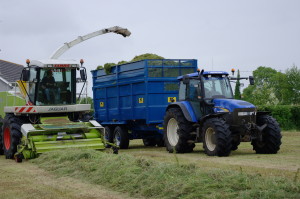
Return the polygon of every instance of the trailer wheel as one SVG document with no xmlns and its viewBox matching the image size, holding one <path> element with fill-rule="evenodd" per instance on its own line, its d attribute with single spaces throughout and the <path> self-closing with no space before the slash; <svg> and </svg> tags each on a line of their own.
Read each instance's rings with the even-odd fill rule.
<svg viewBox="0 0 300 199">
<path fill-rule="evenodd" d="M 252 140 L 251 144 L 253 145 L 253 150 L 255 150 L 257 154 L 275 154 L 279 151 L 281 143 L 281 131 L 279 125 L 276 120 L 272 117 L 268 115 L 261 115 L 257 117 L 257 125 L 260 126 L 267 124 L 265 128 L 262 133 L 262 141 L 259 141 L 259 139 Z"/>
<path fill-rule="evenodd" d="M 143 142 L 144 146 L 155 146 L 156 144 L 156 139 L 154 138 L 147 138 L 143 139 Z"/>
<path fill-rule="evenodd" d="M 113 131 L 112 127 L 106 126 L 105 127 L 104 139 L 108 142 L 113 143 L 114 141 Z M 108 144 L 107 143 L 106 148 L 110 148 L 112 146 Z"/>
<path fill-rule="evenodd" d="M 114 142 L 115 144 L 121 148 L 119 149 L 128 149 L 129 144 L 129 140 L 128 131 L 125 127 L 117 126 L 114 130 L 114 138 L 113 136 Z"/>
<path fill-rule="evenodd" d="M 192 131 L 193 133 L 193 123 L 187 121 L 183 114 L 181 110 L 177 108 L 170 108 L 166 113 L 165 117 L 164 118 L 164 139 L 167 151 L 171 153 L 173 152 L 182 153 L 192 152 L 195 145 L 193 142 L 195 139 L 191 134 Z"/>
<path fill-rule="evenodd" d="M 5 119 L 4 120 L 3 129 L 2 127 L 3 134 L 2 138 L 4 155 L 5 155 L 6 159 L 13 159 L 14 157 L 14 155 L 17 151 L 17 146 L 20 142 L 21 140 L 22 134 L 20 130 L 21 129 L 22 121 L 18 118 L 12 115 L 6 115 Z"/>
<path fill-rule="evenodd" d="M 219 118 L 213 118 L 206 120 L 203 126 L 203 132 L 202 130 L 203 140 L 203 146 L 205 153 L 209 156 L 227 156 L 230 154 L 232 147 L 232 140 L 231 133 L 229 129 L 229 126 L 223 119 Z"/>
</svg>

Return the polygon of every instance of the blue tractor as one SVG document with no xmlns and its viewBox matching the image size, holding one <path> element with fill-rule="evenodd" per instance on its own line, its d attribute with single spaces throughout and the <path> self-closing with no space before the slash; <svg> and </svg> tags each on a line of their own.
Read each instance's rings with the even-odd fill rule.
<svg viewBox="0 0 300 199">
<path fill-rule="evenodd" d="M 219 71 L 202 71 L 178 77 L 180 82 L 179 93 L 179 101 L 168 105 L 164 118 L 164 139 L 167 151 L 172 152 L 183 153 L 192 152 L 196 142 L 203 142 L 203 147 L 206 154 L 210 156 L 229 156 L 232 150 L 236 150 L 241 141 L 251 141 L 254 151 L 259 154 L 276 154 L 280 148 L 281 142 L 281 131 L 278 122 L 266 112 L 258 112 L 256 106 L 248 102 L 234 99 L 230 81 L 238 79 L 230 77 L 227 72 Z M 253 77 L 249 76 L 250 84 L 254 84 Z"/>
</svg>

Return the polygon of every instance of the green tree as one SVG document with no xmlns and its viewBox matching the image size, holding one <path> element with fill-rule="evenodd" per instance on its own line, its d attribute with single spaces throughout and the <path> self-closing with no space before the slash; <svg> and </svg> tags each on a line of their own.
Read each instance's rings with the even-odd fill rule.
<svg viewBox="0 0 300 199">
<path fill-rule="evenodd" d="M 147 53 L 145 54 L 139 55 L 134 57 L 131 61 L 131 62 L 138 61 L 146 59 L 166 59 L 163 57 L 155 54 Z"/>
<path fill-rule="evenodd" d="M 260 66 L 255 70 L 253 72 L 254 79 L 255 83 L 253 86 L 251 85 L 244 89 L 243 94 L 243 96 L 245 100 L 257 105 L 274 105 L 279 103 L 279 101 L 275 93 L 276 93 L 276 89 L 274 86 L 274 81 L 276 80 L 276 76 L 278 72 L 276 70 L 269 67 Z"/>
<path fill-rule="evenodd" d="M 287 79 L 286 81 L 289 92 L 291 93 L 290 96 L 289 95 L 292 104 L 300 104 L 300 69 L 295 65 L 294 64 L 291 68 L 286 70 Z"/>
<path fill-rule="evenodd" d="M 240 79 L 239 81 L 240 76 L 240 72 L 238 69 L 237 79 L 235 89 L 235 94 L 234 95 L 235 99 L 241 99 L 240 84 Z"/>
</svg>

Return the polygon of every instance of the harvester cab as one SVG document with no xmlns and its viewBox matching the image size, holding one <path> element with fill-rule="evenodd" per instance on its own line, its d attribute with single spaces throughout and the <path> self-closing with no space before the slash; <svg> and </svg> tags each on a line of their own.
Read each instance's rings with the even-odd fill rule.
<svg viewBox="0 0 300 199">
<path fill-rule="evenodd" d="M 230 77 L 228 73 L 223 71 L 202 71 L 178 77 L 180 82 L 179 93 L 179 101 L 171 104 L 167 108 L 164 123 L 164 139 L 168 152 L 191 152 L 195 146 L 194 142 L 203 142 L 203 147 L 207 155 L 214 156 L 228 156 L 232 150 L 236 150 L 241 141 L 250 141 L 256 153 L 277 153 L 281 144 L 281 135 L 279 126 L 275 119 L 270 116 L 265 112 L 258 112 L 256 106 L 246 101 L 234 99 L 230 82 L 239 78 L 234 77 Z M 239 79 L 249 79 L 250 84 L 254 84 L 252 76 L 245 78 L 243 77 Z"/>
<path fill-rule="evenodd" d="M 83 66 L 83 61 L 79 62 L 51 59 L 47 60 L 37 60 L 31 61 L 27 60 L 27 66 L 23 69 L 20 80 L 16 82 L 14 91 L 1 100 L 5 103 L 4 113 L 0 122 L 1 127 L 0 134 L 0 153 L 4 153 L 7 159 L 14 158 L 19 161 L 36 157 L 41 153 L 51 150 L 75 147 L 80 148 L 105 149 L 105 140 L 103 139 L 104 129 L 99 123 L 93 120 L 89 120 L 84 116 L 89 113 L 91 108 L 91 104 L 76 104 L 83 92 L 86 82 L 86 70 Z M 78 99 L 77 97 L 76 86 L 79 82 L 81 87 Z"/>
</svg>

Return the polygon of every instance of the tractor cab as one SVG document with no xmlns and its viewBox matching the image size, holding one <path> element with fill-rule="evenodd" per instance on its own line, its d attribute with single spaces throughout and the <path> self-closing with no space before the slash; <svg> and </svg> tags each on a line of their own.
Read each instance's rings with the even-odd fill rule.
<svg viewBox="0 0 300 199">
<path fill-rule="evenodd" d="M 29 105 L 35 105 L 39 106 L 48 105 L 71 105 L 76 104 L 76 82 L 86 82 L 86 71 L 84 67 L 80 66 L 77 62 L 73 61 L 51 60 L 31 61 L 27 60 L 28 67 L 24 68 L 21 77 L 21 81 L 18 82 L 20 88 L 22 88 L 23 93 L 27 100 L 26 100 Z M 81 78 L 76 79 L 76 73 L 78 69 L 80 72 Z"/>
</svg>

